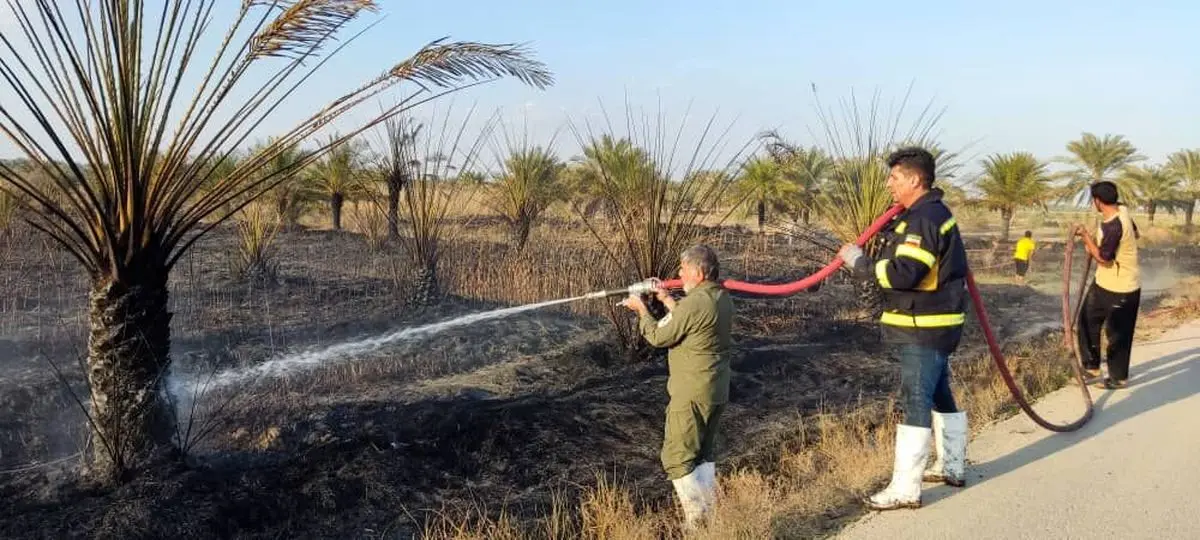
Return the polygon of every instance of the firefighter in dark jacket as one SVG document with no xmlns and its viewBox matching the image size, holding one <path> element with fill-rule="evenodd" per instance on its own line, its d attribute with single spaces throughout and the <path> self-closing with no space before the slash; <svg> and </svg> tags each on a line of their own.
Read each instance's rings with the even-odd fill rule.
<svg viewBox="0 0 1200 540">
<path fill-rule="evenodd" d="M 894 200 L 906 209 L 881 233 L 885 243 L 878 260 L 870 260 L 857 245 L 847 244 L 838 254 L 858 276 L 873 276 L 884 292 L 884 309 L 880 321 L 884 339 L 899 359 L 901 370 L 901 400 L 905 414 L 903 424 L 897 426 L 894 468 L 888 487 L 863 500 L 868 507 L 878 510 L 920 507 L 922 480 L 964 486 L 967 433 L 966 413 L 958 410 L 950 386 L 949 358 L 959 343 L 965 318 L 967 258 L 955 219 L 942 200 L 942 190 L 931 187 L 936 174 L 934 156 L 920 148 L 899 149 L 888 158 L 890 173 L 886 184 Z M 931 438 L 937 451 L 932 464 L 926 468 Z"/>
</svg>

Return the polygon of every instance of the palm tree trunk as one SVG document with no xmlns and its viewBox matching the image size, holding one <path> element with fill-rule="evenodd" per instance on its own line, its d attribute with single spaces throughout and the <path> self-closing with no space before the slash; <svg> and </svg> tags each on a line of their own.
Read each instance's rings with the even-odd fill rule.
<svg viewBox="0 0 1200 540">
<path fill-rule="evenodd" d="M 511 232 L 513 239 L 514 246 L 517 252 L 523 251 L 531 232 L 531 220 L 527 218 L 523 218 L 513 222 Z"/>
<path fill-rule="evenodd" d="M 1002 225 L 1000 242 L 1007 242 L 1010 234 L 1012 221 L 1014 217 L 1014 211 L 1011 209 L 1001 209 Z"/>
<path fill-rule="evenodd" d="M 403 187 L 403 177 L 398 177 L 389 178 L 387 183 L 388 193 L 388 205 L 387 209 L 388 229 L 388 239 L 394 241 L 399 238 L 398 217 L 398 210 L 401 191 Z"/>
<path fill-rule="evenodd" d="M 419 266 L 413 276 L 414 288 L 408 302 L 415 307 L 425 307 L 435 305 L 440 298 L 440 293 L 436 269 L 436 263 Z"/>
<path fill-rule="evenodd" d="M 132 277 L 119 282 L 105 277 L 94 282 L 90 296 L 90 329 L 86 367 L 91 394 L 91 408 L 93 448 L 88 469 L 89 476 L 105 485 L 125 480 L 128 474 L 171 457 L 176 449 L 174 438 L 176 421 L 165 387 L 170 361 L 170 314 L 168 307 L 167 270 L 160 265 L 153 264 L 132 273 Z"/>
<path fill-rule="evenodd" d="M 335 191 L 330 198 L 330 205 L 333 229 L 336 231 L 342 230 L 341 217 L 342 209 L 344 202 L 344 194 Z"/>
<path fill-rule="evenodd" d="M 1151 200 L 1147 205 L 1148 219 L 1149 224 L 1152 226 L 1154 222 L 1157 205 L 1156 201 Z"/>
<path fill-rule="evenodd" d="M 1195 205 L 1196 200 L 1191 200 L 1186 203 L 1185 212 L 1185 233 L 1190 235 L 1193 231 L 1193 221 Z"/>
<path fill-rule="evenodd" d="M 758 226 L 760 234 L 764 233 L 764 227 L 766 215 L 766 206 L 764 200 L 759 200 L 757 204 L 757 208 Z"/>
<path fill-rule="evenodd" d="M 275 210 L 283 229 L 288 230 L 292 230 L 292 225 L 289 221 L 288 216 L 289 212 L 288 211 L 287 196 L 280 194 L 275 194 L 274 197 Z"/>
</svg>

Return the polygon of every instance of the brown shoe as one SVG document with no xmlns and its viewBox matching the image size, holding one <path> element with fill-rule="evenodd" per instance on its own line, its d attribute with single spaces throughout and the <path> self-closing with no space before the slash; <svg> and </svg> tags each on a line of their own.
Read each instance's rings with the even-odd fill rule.
<svg viewBox="0 0 1200 540">
<path fill-rule="evenodd" d="M 1111 378 L 1105 378 L 1104 380 L 1096 383 L 1095 386 L 1102 389 L 1113 390 L 1126 388 L 1127 384 L 1127 381 L 1118 381 Z"/>
</svg>

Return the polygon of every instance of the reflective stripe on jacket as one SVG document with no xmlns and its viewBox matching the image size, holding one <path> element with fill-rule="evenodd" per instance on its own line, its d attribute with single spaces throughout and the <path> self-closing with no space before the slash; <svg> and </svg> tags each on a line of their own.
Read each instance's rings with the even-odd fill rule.
<svg viewBox="0 0 1200 540">
<path fill-rule="evenodd" d="M 957 224 L 951 212 L 942 201 L 941 189 L 932 189 L 908 209 L 896 217 L 880 235 L 884 243 L 878 260 L 871 261 L 864 257 L 856 264 L 856 273 L 872 274 L 884 292 L 883 313 L 880 320 L 887 341 L 924 343 L 949 352 L 957 347 L 965 317 L 967 258 Z"/>
</svg>

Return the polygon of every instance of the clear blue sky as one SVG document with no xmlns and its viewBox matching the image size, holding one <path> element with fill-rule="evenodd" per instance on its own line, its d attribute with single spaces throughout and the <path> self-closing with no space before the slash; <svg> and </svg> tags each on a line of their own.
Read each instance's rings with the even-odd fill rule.
<svg viewBox="0 0 1200 540">
<path fill-rule="evenodd" d="M 569 116 L 577 121 L 596 112 L 598 99 L 620 114 L 625 94 L 637 105 L 655 107 L 659 97 L 674 120 L 693 99 L 694 124 L 719 109 L 725 119 L 737 118 L 733 138 L 745 138 L 765 128 L 778 128 L 791 139 L 814 143 L 809 130 L 817 128 L 811 83 L 829 104 L 855 90 L 863 97 L 878 89 L 889 99 L 897 99 L 913 84 L 912 108 L 932 100 L 947 111 L 940 124 L 942 145 L 978 156 L 1023 149 L 1045 158 L 1063 154 L 1066 142 L 1084 131 L 1124 134 L 1153 160 L 1181 147 L 1200 147 L 1200 32 L 1196 32 L 1200 3 L 1180 1 L 1115 2 L 1111 1 L 902 2 L 860 1 L 833 2 L 672 0 L 581 2 L 537 0 L 503 3 L 474 0 L 449 0 L 440 2 L 383 2 L 382 21 L 346 51 L 324 75 L 282 110 L 286 114 L 309 112 L 325 98 L 369 78 L 436 37 L 495 42 L 528 42 L 556 74 L 557 85 L 542 92 L 507 81 L 459 94 L 456 108 L 474 102 L 485 111 L 502 108 L 511 123 L 526 115 L 536 136 L 546 137 Z M 577 149 L 574 136 L 559 135 L 561 152 L 568 155 Z"/>
<path fill-rule="evenodd" d="M 1027 150 L 1045 158 L 1064 153 L 1064 144 L 1084 131 L 1123 133 L 1155 160 L 1180 147 L 1200 147 L 1200 3 L 1184 1 L 1116 1 L 894 2 L 853 0 L 836 2 L 671 0 L 582 2 L 534 0 L 508 3 L 462 1 L 389 3 L 386 20 L 364 40 L 399 57 L 423 40 L 445 34 L 468 40 L 529 41 L 558 76 L 558 85 L 543 93 L 507 83 L 469 93 L 482 104 L 515 107 L 530 103 L 530 115 L 548 129 L 566 114 L 577 116 L 594 109 L 597 97 L 618 108 L 626 91 L 637 103 L 654 106 L 659 92 L 671 110 L 680 110 L 693 98 L 695 111 L 735 114 L 743 135 L 774 126 L 795 139 L 809 139 L 809 128 L 820 125 L 813 115 L 812 82 L 828 104 L 854 89 L 863 96 L 878 88 L 888 97 L 899 99 L 910 83 L 914 84 L 913 107 L 931 100 L 948 109 L 940 125 L 946 145 L 980 155 L 998 151 Z"/>
</svg>

